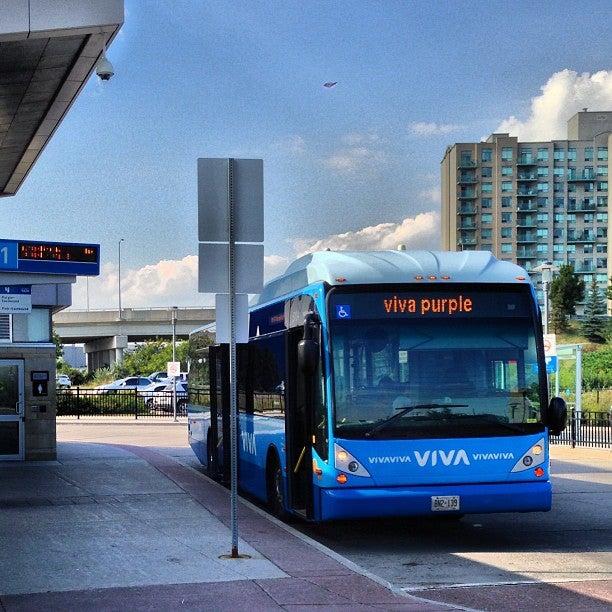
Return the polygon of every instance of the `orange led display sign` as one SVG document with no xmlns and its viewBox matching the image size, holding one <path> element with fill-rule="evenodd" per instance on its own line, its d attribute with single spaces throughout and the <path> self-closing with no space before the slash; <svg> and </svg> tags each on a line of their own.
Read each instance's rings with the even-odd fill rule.
<svg viewBox="0 0 612 612">
<path fill-rule="evenodd" d="M 452 315 L 458 313 L 471 313 L 473 310 L 473 299 L 460 294 L 456 296 L 446 297 L 429 296 L 423 295 L 415 298 L 394 296 L 382 298 L 384 309 L 387 314 L 399 314 L 404 313 L 426 315 L 431 313 Z"/>
</svg>

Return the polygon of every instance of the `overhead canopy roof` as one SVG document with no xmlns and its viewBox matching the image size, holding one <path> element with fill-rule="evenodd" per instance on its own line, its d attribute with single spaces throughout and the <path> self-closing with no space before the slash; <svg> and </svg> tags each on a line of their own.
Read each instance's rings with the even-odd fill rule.
<svg viewBox="0 0 612 612">
<path fill-rule="evenodd" d="M 61 2 L 50 2 L 43 0 L 1 0 L 0 5 L 0 196 L 14 195 L 93 70 L 105 44 L 110 42 L 123 23 L 123 0 L 65 0 Z"/>
</svg>

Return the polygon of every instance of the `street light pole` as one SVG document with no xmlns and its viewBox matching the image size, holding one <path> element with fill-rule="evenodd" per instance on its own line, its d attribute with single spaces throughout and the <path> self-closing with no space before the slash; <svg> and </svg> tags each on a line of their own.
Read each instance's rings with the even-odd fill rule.
<svg viewBox="0 0 612 612">
<path fill-rule="evenodd" d="M 172 310 L 172 315 L 171 319 L 172 323 L 172 361 L 176 363 L 176 334 L 177 312 L 177 307 L 173 305 Z M 174 421 L 177 422 L 177 412 L 176 389 L 176 376 L 173 376 L 173 409 Z"/>
<path fill-rule="evenodd" d="M 118 309 L 119 321 L 122 317 L 122 312 L 121 289 L 121 243 L 125 241 L 122 237 L 118 243 Z"/>
</svg>

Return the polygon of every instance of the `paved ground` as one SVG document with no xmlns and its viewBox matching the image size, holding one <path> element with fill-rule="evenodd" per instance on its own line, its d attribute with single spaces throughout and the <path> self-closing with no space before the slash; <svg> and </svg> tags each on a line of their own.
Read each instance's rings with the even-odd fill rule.
<svg viewBox="0 0 612 612">
<path fill-rule="evenodd" d="M 612 567 L 611 513 L 612 487 L 610 452 L 559 447 L 553 450 L 553 467 L 555 492 L 553 513 L 468 516 L 459 522 L 447 522 L 415 520 L 337 523 L 320 527 L 300 526 L 304 532 L 376 575 L 407 591 L 427 598 L 485 610 L 510 610 L 568 608 L 579 610 L 611 609 L 612 601 L 610 582 Z M 58 429 L 60 437 L 92 441 L 134 443 L 149 446 L 186 464 L 197 465 L 185 443 L 184 427 L 159 424 L 131 426 L 63 424 Z"/>
<path fill-rule="evenodd" d="M 182 610 L 381 610 L 436 610 L 457 609 L 445 604 L 433 604 L 392 592 L 376 581 L 371 580 L 306 538 L 283 527 L 246 503 L 240 505 L 241 551 L 250 557 L 237 560 L 221 558 L 230 548 L 228 491 L 175 459 L 187 460 L 184 425 L 102 424 L 76 425 L 60 424 L 58 461 L 0 465 L 0 610 Z"/>
</svg>

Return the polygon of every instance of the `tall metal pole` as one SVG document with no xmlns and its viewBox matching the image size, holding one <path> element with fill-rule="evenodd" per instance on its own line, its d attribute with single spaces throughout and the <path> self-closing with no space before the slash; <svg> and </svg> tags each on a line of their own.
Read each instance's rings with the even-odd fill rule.
<svg viewBox="0 0 612 612">
<path fill-rule="evenodd" d="M 172 361 L 176 363 L 176 334 L 177 312 L 177 308 L 175 305 L 172 309 Z M 174 421 L 177 422 L 176 380 L 176 376 L 173 376 L 173 409 Z"/>
<path fill-rule="evenodd" d="M 230 484 L 231 553 L 232 558 L 239 558 L 238 545 L 237 491 L 238 480 L 237 467 L 238 454 L 237 441 L 237 360 L 236 356 L 235 303 L 236 296 L 235 277 L 235 244 L 233 174 L 234 161 L 231 157 L 228 161 L 228 244 L 229 257 L 228 266 L 229 304 L 230 326 L 229 366 L 230 388 L 230 448 L 231 461 Z"/>
<path fill-rule="evenodd" d="M 548 283 L 547 281 L 543 281 L 544 301 L 544 334 L 548 334 L 549 307 Z"/>
<path fill-rule="evenodd" d="M 121 238 L 118 243 L 118 313 L 120 321 L 122 317 L 122 312 L 121 289 L 121 244 L 125 239 Z"/>
</svg>

